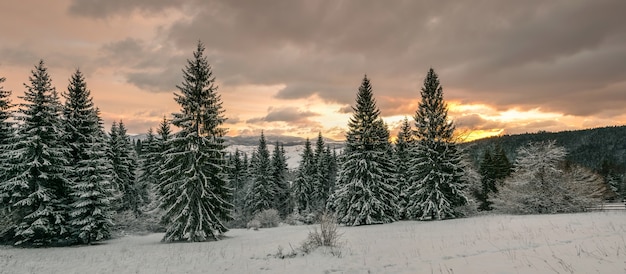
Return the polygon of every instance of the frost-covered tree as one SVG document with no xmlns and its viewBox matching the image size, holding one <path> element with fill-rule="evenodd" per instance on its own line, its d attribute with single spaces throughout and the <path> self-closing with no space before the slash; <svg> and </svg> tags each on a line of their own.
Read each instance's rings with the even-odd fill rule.
<svg viewBox="0 0 626 274">
<path fill-rule="evenodd" d="M 71 77 L 67 92 L 63 93 L 65 100 L 63 111 L 65 131 L 65 141 L 70 149 L 70 156 L 69 160 L 71 165 L 68 177 L 72 182 L 71 191 L 72 200 L 69 223 L 71 224 L 73 238 L 83 243 L 89 243 L 109 238 L 111 224 L 111 207 L 114 196 L 111 181 L 111 164 L 106 154 L 106 141 L 102 132 L 99 115 L 93 103 L 90 92 L 86 87 L 85 79 L 80 71 L 76 70 Z"/>
<path fill-rule="evenodd" d="M 282 217 L 284 217 L 291 213 L 292 208 L 289 207 L 290 203 L 290 194 L 289 183 L 287 180 L 288 169 L 284 147 L 278 140 L 275 144 L 271 157 L 271 179 L 273 183 L 274 193 L 273 205 L 272 207 L 276 209 Z"/>
<path fill-rule="evenodd" d="M 117 210 L 119 211 L 130 210 L 136 215 L 140 214 L 140 207 L 143 203 L 140 194 L 146 187 L 138 184 L 136 176 L 138 161 L 135 149 L 129 136 L 126 128 L 122 120 L 118 122 L 113 122 L 111 128 L 110 133 L 109 144 L 110 152 L 108 156 L 111 161 L 114 173 L 113 175 L 113 185 L 117 188 L 121 195 Z"/>
<path fill-rule="evenodd" d="M 270 155 L 269 151 L 267 147 L 266 140 L 263 132 L 262 132 L 259 140 L 259 144 L 254 155 L 254 164 L 251 171 L 252 180 L 252 184 L 246 200 L 248 211 L 252 216 L 264 210 L 273 208 L 276 191 L 272 176 L 272 169 Z"/>
<path fill-rule="evenodd" d="M 63 141 L 64 132 L 61 117 L 60 103 L 46 68 L 42 59 L 31 73 L 24 96 L 19 97 L 24 101 L 20 105 L 16 118 L 20 123 L 7 155 L 11 160 L 12 169 L 8 179 L 0 182 L 0 193 L 7 197 L 12 225 L 12 241 L 15 245 L 42 246 L 67 244 L 70 231 L 68 223 L 68 206 L 70 202 L 70 183 L 67 178 L 68 168 L 68 150 Z"/>
<path fill-rule="evenodd" d="M 12 117 L 11 110 L 13 106 L 10 99 L 11 95 L 11 91 L 5 90 L 3 86 L 0 86 L 0 182 L 6 180 L 9 175 L 9 171 L 10 167 L 8 153 L 10 149 L 8 146 L 13 136 L 13 123 L 8 119 Z M 0 193 L 0 215 L 3 207 L 7 206 L 2 201 L 10 195 L 7 193 Z M 0 85 L 1 84 L 7 79 L 0 76 Z"/>
<path fill-rule="evenodd" d="M 313 151 L 312 149 L 310 140 L 307 138 L 305 142 L 305 146 L 301 154 L 301 158 L 295 179 L 292 188 L 292 193 L 297 213 L 308 212 L 312 211 L 313 188 L 315 183 L 316 169 L 316 165 Z"/>
<path fill-rule="evenodd" d="M 229 169 L 228 177 L 229 179 L 229 186 L 233 192 L 231 202 L 233 205 L 233 216 L 235 220 L 245 220 L 246 196 L 249 190 L 248 187 L 249 178 L 247 158 L 246 154 L 236 149 L 229 157 L 228 165 Z"/>
<path fill-rule="evenodd" d="M 413 131 L 409 122 L 408 118 L 405 117 L 401 125 L 400 131 L 398 133 L 395 148 L 395 165 L 398 194 L 399 218 L 402 219 L 406 219 L 406 209 L 409 199 L 407 193 L 409 185 L 410 179 L 408 171 L 409 169 L 409 163 L 411 158 L 410 151 L 414 143 Z"/>
<path fill-rule="evenodd" d="M 161 169 L 161 157 L 162 153 L 159 141 L 156 136 L 153 129 L 150 127 L 146 135 L 146 139 L 141 144 L 141 155 L 139 160 L 140 168 L 140 174 L 138 178 L 138 184 L 144 186 L 145 191 L 140 192 L 143 201 L 150 203 L 149 190 L 153 188 L 160 182 L 160 178 L 159 174 Z"/>
<path fill-rule="evenodd" d="M 337 182 L 337 188 L 334 194 L 332 207 L 336 212 L 339 222 L 350 226 L 392 222 L 396 220 L 397 210 L 397 191 L 390 152 L 389 134 L 380 117 L 380 111 L 376 105 L 369 79 L 365 76 L 357 93 L 356 105 L 353 109 L 353 114 L 349 121 L 345 151 Z"/>
<path fill-rule="evenodd" d="M 553 141 L 533 143 L 518 149 L 514 171 L 492 200 L 494 208 L 500 211 L 516 214 L 542 214 L 557 213 L 580 212 L 591 206 L 600 203 L 603 195 L 607 188 L 601 177 L 586 169 L 576 166 L 565 167 L 564 162 L 566 155 L 566 149 L 558 145 Z"/>
<path fill-rule="evenodd" d="M 230 219 L 232 190 L 227 185 L 224 136 L 227 130 L 222 126 L 226 119 L 211 67 L 203 54 L 205 49 L 203 44 L 199 42 L 191 60 L 188 60 L 183 73 L 183 83 L 178 86 L 179 92 L 175 94 L 175 100 L 181 107 L 180 112 L 173 114 L 172 124 L 180 129 L 168 143 L 169 148 L 165 153 L 165 159 L 161 182 L 158 187 L 163 195 L 160 198 L 160 206 L 165 212 L 162 219 L 167 228 L 163 241 L 167 242 L 178 241 L 188 241 L 193 242 L 217 239 L 228 230 L 223 223 Z"/>
<path fill-rule="evenodd" d="M 462 154 L 454 139 L 455 126 L 447 117 L 447 105 L 443 99 L 443 91 L 436 73 L 431 68 L 428 72 L 421 90 L 421 101 L 414 117 L 416 126 L 415 133 L 416 142 L 412 150 L 412 155 L 409 172 L 410 176 L 410 184 L 407 194 L 409 198 L 406 211 L 408 218 L 422 219 L 428 217 L 434 219 L 453 218 L 459 215 L 455 208 L 465 205 L 468 200 L 465 193 L 466 184 L 462 161 Z"/>
</svg>

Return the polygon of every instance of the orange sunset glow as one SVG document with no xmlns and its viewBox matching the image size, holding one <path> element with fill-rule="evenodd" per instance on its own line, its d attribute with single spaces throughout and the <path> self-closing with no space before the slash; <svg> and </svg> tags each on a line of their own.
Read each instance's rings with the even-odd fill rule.
<svg viewBox="0 0 626 274">
<path fill-rule="evenodd" d="M 383 118 L 394 137 L 404 116 L 412 119 L 420 98 L 419 89 L 430 66 L 439 74 L 450 117 L 456 125 L 460 140 L 467 141 L 498 135 L 543 131 L 559 131 L 626 124 L 626 18 L 621 14 L 626 8 L 624 1 L 552 1 L 539 4 L 496 1 L 435 3 L 424 1 L 393 2 L 361 1 L 270 2 L 244 1 L 26 1 L 6 2 L 0 12 L 0 77 L 5 77 L 4 88 L 13 92 L 12 101 L 18 104 L 31 70 L 41 58 L 45 61 L 57 91 L 64 92 L 71 74 L 78 67 L 85 75 L 88 86 L 108 128 L 113 121 L 123 120 L 132 134 L 141 134 L 178 109 L 173 94 L 182 80 L 182 71 L 198 40 L 203 42 L 222 96 L 230 136 L 245 135 L 284 135 L 314 138 L 319 131 L 326 137 L 342 141 L 361 78 L 366 74 L 371 80 L 375 97 Z"/>
</svg>

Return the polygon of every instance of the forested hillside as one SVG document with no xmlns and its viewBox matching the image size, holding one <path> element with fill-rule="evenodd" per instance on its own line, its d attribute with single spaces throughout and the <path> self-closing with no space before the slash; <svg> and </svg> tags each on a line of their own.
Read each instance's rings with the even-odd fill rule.
<svg viewBox="0 0 626 274">
<path fill-rule="evenodd" d="M 509 159 L 515 159 L 517 149 L 531 142 L 538 142 L 550 140 L 555 140 L 557 145 L 564 147 L 567 152 L 566 160 L 589 168 L 597 172 L 604 177 L 607 181 L 618 180 L 623 180 L 626 169 L 626 126 L 617 126 L 613 127 L 608 127 L 571 131 L 555 132 L 557 133 L 545 132 L 531 133 L 515 135 L 507 135 L 482 139 L 464 144 L 468 154 L 477 167 L 486 148 L 493 148 L 497 143 L 501 146 Z"/>
<path fill-rule="evenodd" d="M 616 126 L 614 127 L 607 127 L 581 130 L 557 132 L 543 132 L 514 135 L 507 135 L 482 139 L 467 143 L 467 150 L 472 159 L 477 162 L 485 148 L 492 146 L 498 143 L 502 146 L 510 159 L 515 159 L 516 149 L 531 142 L 537 142 L 549 140 L 555 140 L 557 145 L 565 147 L 568 153 L 567 160 L 584 165 L 595 170 L 599 170 L 604 160 L 623 168 L 626 167 L 626 126 Z"/>
</svg>

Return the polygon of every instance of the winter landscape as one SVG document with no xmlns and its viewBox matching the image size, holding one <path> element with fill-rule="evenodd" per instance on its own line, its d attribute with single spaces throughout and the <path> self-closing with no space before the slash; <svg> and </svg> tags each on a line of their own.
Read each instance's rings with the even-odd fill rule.
<svg viewBox="0 0 626 274">
<path fill-rule="evenodd" d="M 284 1 L 93 1 L 63 0 L 29 6 L 14 2 L 0 10 L 0 30 L 6 38 L 0 48 L 0 273 L 626 273 L 626 84 L 624 0 L 509 2 L 494 1 L 428 4 L 424 2 L 332 1 L 306 2 Z"/>
<path fill-rule="evenodd" d="M 132 235 L 107 241 L 96 246 L 37 249 L 20 249 L 0 247 L 0 273 L 624 273 L 626 269 L 626 211 L 571 214 L 519 216 L 503 215 L 490 215 L 439 222 L 402 221 L 391 224 L 340 228 L 342 244 L 334 249 L 319 249 L 308 255 L 282 259 L 275 257 L 280 248 L 286 253 L 300 244 L 311 230 L 312 226 L 284 226 L 258 230 L 235 229 L 226 233 L 226 238 L 217 242 L 161 244 L 162 234 Z"/>
</svg>

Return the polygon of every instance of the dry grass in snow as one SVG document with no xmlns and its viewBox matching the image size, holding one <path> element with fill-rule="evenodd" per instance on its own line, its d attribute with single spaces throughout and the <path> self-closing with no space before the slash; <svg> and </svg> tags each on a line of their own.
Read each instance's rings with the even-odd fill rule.
<svg viewBox="0 0 626 274">
<path fill-rule="evenodd" d="M 100 245 L 78 247 L 29 249 L 0 247 L 0 273 L 626 273 L 626 211 L 573 214 L 522 216 L 494 215 L 452 220 L 427 222 L 407 221 L 383 225 L 352 227 L 340 227 L 342 247 L 333 250 L 321 248 L 307 255 L 293 258 L 280 259 L 273 255 L 280 249 L 287 252 L 300 246 L 314 226 L 284 226 L 256 231 L 252 230 L 234 229 L 226 234 L 227 238 L 218 242 L 161 244 L 159 241 L 163 235 L 130 236 L 108 241 Z"/>
</svg>

